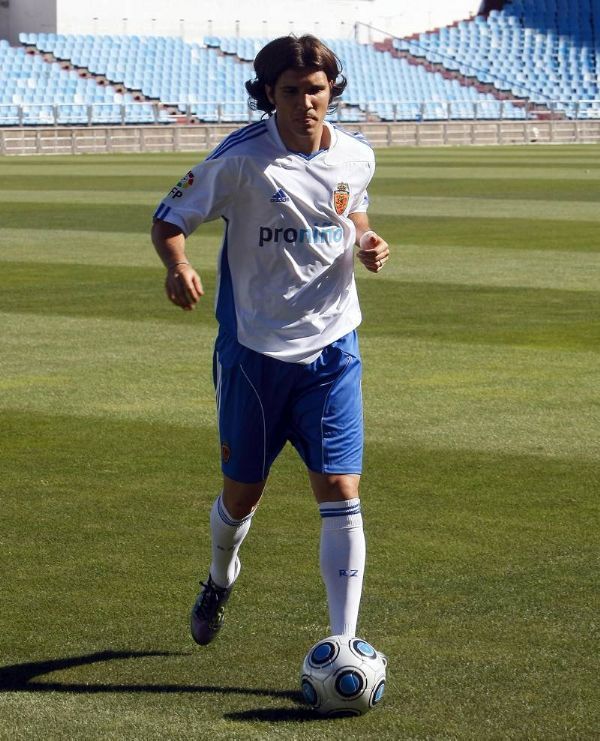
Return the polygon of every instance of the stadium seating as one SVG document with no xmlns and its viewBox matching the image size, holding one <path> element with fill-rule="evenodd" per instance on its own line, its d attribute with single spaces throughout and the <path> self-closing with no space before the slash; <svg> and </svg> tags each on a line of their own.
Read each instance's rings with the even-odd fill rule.
<svg viewBox="0 0 600 741">
<path fill-rule="evenodd" d="M 119 93 L 112 84 L 100 85 L 93 79 L 81 77 L 76 70 L 65 70 L 57 63 L 48 63 L 39 55 L 29 55 L 23 47 L 12 48 L 5 40 L 0 40 L 0 125 L 13 125 L 69 123 L 119 123 L 154 122 L 155 112 L 152 105 L 136 103 L 131 92 Z"/>
<path fill-rule="evenodd" d="M 108 36 L 62 36 L 43 34 L 34 37 L 30 34 L 22 40 L 38 49 L 116 83 L 122 84 L 129 90 L 140 91 L 145 97 L 167 103 L 203 121 L 243 121 L 259 115 L 248 113 L 243 83 L 253 75 L 251 61 L 267 39 L 208 37 L 203 46 L 168 37 Z M 391 120 L 466 118 L 497 118 L 501 109 L 504 117 L 521 118 L 523 110 L 453 81 L 363 44 L 348 40 L 326 40 L 343 61 L 349 82 L 344 105 L 336 116 L 343 120 L 363 120 L 370 117 Z"/>
<path fill-rule="evenodd" d="M 391 50 L 342 38 L 326 40 L 342 61 L 349 84 L 335 118 L 342 121 L 385 120 L 419 120 L 523 118 L 529 115 L 523 103 L 508 100 L 515 97 L 546 106 L 559 99 L 566 116 L 591 116 L 598 113 L 600 54 L 600 12 L 596 0 L 511 0 L 500 10 L 408 39 L 396 40 Z M 187 43 L 175 37 L 22 33 L 20 39 L 23 46 L 15 48 L 0 40 L 0 125 L 59 123 L 167 123 L 185 116 L 185 120 L 239 122 L 256 119 L 261 113 L 248 111 L 244 83 L 253 76 L 252 61 L 267 39 L 208 36 L 203 43 Z"/>
<path fill-rule="evenodd" d="M 497 89 L 539 104 L 553 105 L 559 101 L 558 108 L 568 116 L 586 117 L 598 113 L 600 58 L 600 11 L 597 0 L 511 0 L 500 10 L 491 10 L 487 17 L 479 16 L 436 31 L 422 34 L 413 39 L 396 40 L 395 45 L 397 49 L 482 82 L 491 84 Z"/>
<path fill-rule="evenodd" d="M 180 39 L 165 37 L 58 35 L 54 34 L 24 34 L 21 40 L 41 52 L 50 53 L 57 59 L 66 61 L 114 84 L 122 85 L 130 91 L 140 91 L 145 98 L 160 102 L 205 121 L 241 121 L 249 119 L 243 84 L 251 75 L 251 63 L 240 60 L 231 53 L 223 54 L 217 48 L 185 43 Z"/>
<path fill-rule="evenodd" d="M 389 53 L 377 51 L 373 46 L 358 44 L 352 41 L 331 39 L 327 42 L 343 62 L 349 83 L 343 98 L 347 105 L 360 109 L 366 108 L 368 113 L 372 113 L 384 120 L 440 120 L 447 119 L 498 118 L 501 111 L 505 118 L 522 118 L 524 114 L 522 109 L 501 101 L 486 93 L 480 93 L 473 87 L 464 86 L 455 80 L 445 79 L 441 74 L 429 71 L 423 67 L 413 65 L 404 59 L 398 59 Z"/>
</svg>

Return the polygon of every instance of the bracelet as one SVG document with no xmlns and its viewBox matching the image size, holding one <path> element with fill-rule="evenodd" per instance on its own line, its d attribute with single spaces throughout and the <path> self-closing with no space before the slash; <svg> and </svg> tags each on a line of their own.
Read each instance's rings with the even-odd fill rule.
<svg viewBox="0 0 600 741">
<path fill-rule="evenodd" d="M 187 261 L 181 261 L 177 262 L 167 266 L 167 270 L 170 270 L 178 266 L 179 265 L 189 265 L 191 264 Z"/>
</svg>

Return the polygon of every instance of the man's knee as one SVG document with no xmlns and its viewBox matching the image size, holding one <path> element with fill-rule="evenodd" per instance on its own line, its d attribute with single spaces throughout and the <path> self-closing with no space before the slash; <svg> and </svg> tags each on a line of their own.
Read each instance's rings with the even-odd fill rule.
<svg viewBox="0 0 600 741">
<path fill-rule="evenodd" d="M 266 481 L 263 481 L 249 484 L 235 481 L 224 475 L 222 499 L 226 509 L 232 518 L 238 520 L 248 516 L 257 506 L 266 485 Z"/>
<path fill-rule="evenodd" d="M 342 501 L 359 497 L 359 493 L 360 475 L 354 474 L 322 474 L 309 471 L 309 477 L 314 494 L 318 502 L 337 501 Z"/>
</svg>

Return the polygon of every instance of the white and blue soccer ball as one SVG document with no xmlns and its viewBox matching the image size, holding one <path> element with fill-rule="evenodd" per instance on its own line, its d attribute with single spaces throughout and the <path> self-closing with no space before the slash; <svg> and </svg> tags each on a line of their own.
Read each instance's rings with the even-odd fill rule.
<svg viewBox="0 0 600 741">
<path fill-rule="evenodd" d="M 304 660 L 301 673 L 301 687 L 304 700 L 319 714 L 332 717 L 339 716 L 362 715 L 378 704 L 382 699 L 385 691 L 387 659 L 369 643 L 361 638 L 342 635 L 332 635 L 318 642 L 309 650 Z"/>
</svg>

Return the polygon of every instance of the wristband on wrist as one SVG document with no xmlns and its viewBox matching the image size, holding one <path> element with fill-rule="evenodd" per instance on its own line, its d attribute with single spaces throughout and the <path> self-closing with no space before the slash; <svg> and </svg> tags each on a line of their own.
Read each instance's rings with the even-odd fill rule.
<svg viewBox="0 0 600 741">
<path fill-rule="evenodd" d="M 359 241 L 359 245 L 362 249 L 363 245 L 363 240 L 365 240 L 372 235 L 376 235 L 376 234 L 373 230 L 369 230 L 365 232 L 364 232 Z"/>
<path fill-rule="evenodd" d="M 167 270 L 170 270 L 180 265 L 189 265 L 191 264 L 187 261 L 181 261 L 168 265 L 167 266 Z"/>
</svg>

